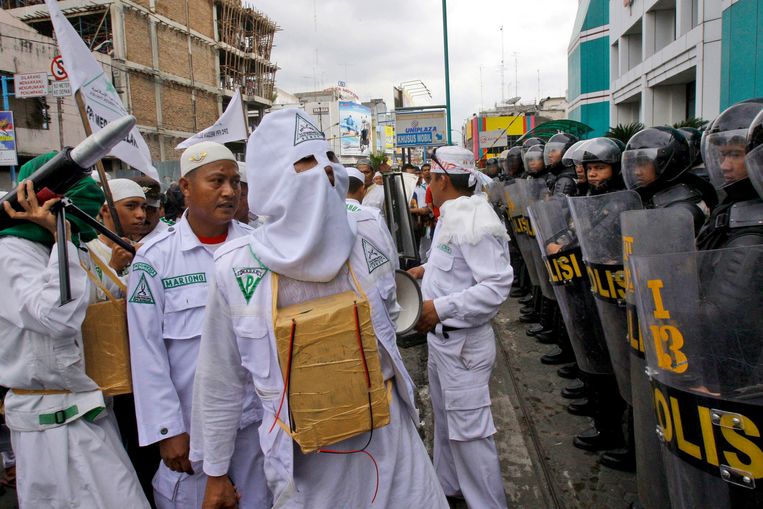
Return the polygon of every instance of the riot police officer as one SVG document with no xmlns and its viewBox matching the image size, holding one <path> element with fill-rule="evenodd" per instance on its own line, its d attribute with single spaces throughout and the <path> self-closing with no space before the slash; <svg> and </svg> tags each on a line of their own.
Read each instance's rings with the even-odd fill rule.
<svg viewBox="0 0 763 509">
<path fill-rule="evenodd" d="M 508 228 L 512 241 L 509 245 L 511 261 L 514 270 L 515 278 L 510 293 L 510 297 L 520 299 L 520 303 L 526 306 L 532 299 L 532 287 L 529 276 L 527 266 L 524 261 L 518 247 L 516 235 L 512 228 Z M 517 145 L 508 149 L 503 153 L 502 168 L 505 185 L 507 186 L 513 182 L 516 178 L 522 178 L 525 174 L 522 156 L 522 147 Z M 534 313 L 534 308 L 527 308 L 524 313 Z"/>
<path fill-rule="evenodd" d="M 763 97 L 734 104 L 719 115 L 706 132 L 705 138 L 703 158 L 712 183 L 718 190 L 722 190 L 726 196 L 712 212 L 696 239 L 698 248 L 703 250 L 757 244 L 763 242 L 763 209 L 760 198 L 748 176 L 745 160 L 748 130 L 758 114 L 763 110 Z"/>
<path fill-rule="evenodd" d="M 566 133 L 558 133 L 551 137 L 544 147 L 544 162 L 549 171 L 550 175 L 547 179 L 547 183 L 552 194 L 559 194 L 569 196 L 577 195 L 577 180 L 574 166 L 569 159 L 565 160 L 564 157 L 569 148 L 578 142 L 578 138 L 573 135 Z"/>
<path fill-rule="evenodd" d="M 660 126 L 645 129 L 637 133 L 630 139 L 622 156 L 622 173 L 627 188 L 638 192 L 646 208 L 656 208 L 673 207 L 687 210 L 694 219 L 695 234 L 704 223 L 710 210 L 717 202 L 717 196 L 711 185 L 688 171 L 693 161 L 693 151 L 688 142 L 681 132 L 673 128 Z"/>
<path fill-rule="evenodd" d="M 621 172 L 621 156 L 625 145 L 617 139 L 601 137 L 589 140 L 584 147 L 581 159 L 585 170 L 586 179 L 589 185 L 587 196 L 593 196 L 621 190 L 625 188 Z"/>
</svg>

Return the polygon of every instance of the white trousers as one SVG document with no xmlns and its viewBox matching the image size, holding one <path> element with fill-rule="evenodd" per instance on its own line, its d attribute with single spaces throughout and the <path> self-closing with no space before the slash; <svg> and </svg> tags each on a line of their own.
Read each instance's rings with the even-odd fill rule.
<svg viewBox="0 0 763 509">
<path fill-rule="evenodd" d="M 449 496 L 463 496 L 471 509 L 506 509 L 507 503 L 503 487 L 498 455 L 493 436 L 496 431 L 493 423 L 489 390 L 489 381 L 495 359 L 495 338 L 490 324 L 478 328 L 461 331 L 448 332 L 447 337 L 430 333 L 428 337 L 429 354 L 428 361 L 429 386 L 434 416 L 434 466 L 445 493 Z"/>
<path fill-rule="evenodd" d="M 272 500 L 263 470 L 263 454 L 260 447 L 258 431 L 260 420 L 238 432 L 231 464 L 229 475 L 241 497 L 239 504 L 240 509 L 268 509 L 272 507 Z M 203 472 L 203 465 L 201 461 L 193 463 L 194 475 L 170 471 L 162 461 L 153 480 L 154 497 L 158 509 L 192 509 L 201 508 L 205 493 L 207 476 Z"/>
<path fill-rule="evenodd" d="M 61 426 L 43 431 L 29 432 L 11 431 L 12 444 L 16 455 L 17 493 L 21 509 L 55 509 L 62 508 L 101 509 L 105 508 L 140 509 L 150 508 L 129 459 L 121 443 L 113 416 L 107 415 L 91 423 L 82 418 Z"/>
</svg>

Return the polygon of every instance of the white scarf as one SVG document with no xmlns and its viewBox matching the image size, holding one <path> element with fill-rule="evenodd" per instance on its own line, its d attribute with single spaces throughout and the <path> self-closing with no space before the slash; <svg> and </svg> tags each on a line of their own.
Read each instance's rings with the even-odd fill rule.
<svg viewBox="0 0 763 509">
<path fill-rule="evenodd" d="M 463 196 L 446 202 L 440 207 L 439 232 L 438 241 L 444 243 L 454 241 L 458 244 L 468 243 L 472 245 L 476 244 L 486 235 L 492 235 L 500 239 L 509 239 L 505 227 L 498 217 L 484 194 L 476 194 L 469 197 Z"/>
<path fill-rule="evenodd" d="M 330 162 L 325 154 L 332 149 L 309 115 L 298 109 L 283 109 L 266 115 L 250 137 L 247 145 L 246 170 L 249 187 L 248 197 L 250 210 L 259 216 L 267 216 L 267 222 L 252 233 L 251 247 L 258 258 L 272 271 L 300 281 L 322 282 L 331 281 L 349 258 L 355 239 L 355 234 L 347 218 L 345 201 L 349 180 L 345 169 L 342 165 Z M 294 170 L 294 162 L 311 155 L 319 162 L 315 168 L 299 173 Z M 333 167 L 334 187 L 329 181 L 323 169 L 327 166 Z"/>
</svg>

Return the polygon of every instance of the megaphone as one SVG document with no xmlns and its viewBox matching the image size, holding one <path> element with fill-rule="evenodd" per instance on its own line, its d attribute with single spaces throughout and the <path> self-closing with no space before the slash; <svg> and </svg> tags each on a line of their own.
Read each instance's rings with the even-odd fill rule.
<svg viewBox="0 0 763 509">
<path fill-rule="evenodd" d="M 110 123 L 98 132 L 89 136 L 74 148 L 66 147 L 28 177 L 33 183 L 38 202 L 41 204 L 53 198 L 61 196 L 73 186 L 91 173 L 91 168 L 98 160 L 107 155 L 112 148 L 127 136 L 136 123 L 135 116 L 127 115 Z M 19 221 L 10 218 L 4 210 L 3 202 L 9 202 L 12 208 L 18 211 L 24 210 L 18 202 L 17 192 L 15 189 L 0 198 L 0 230 L 15 225 Z"/>
<path fill-rule="evenodd" d="M 400 336 L 407 334 L 412 330 L 421 316 L 423 299 L 418 282 L 407 272 L 397 269 L 395 275 L 397 300 L 400 307 L 400 311 L 396 323 L 396 333 Z"/>
</svg>

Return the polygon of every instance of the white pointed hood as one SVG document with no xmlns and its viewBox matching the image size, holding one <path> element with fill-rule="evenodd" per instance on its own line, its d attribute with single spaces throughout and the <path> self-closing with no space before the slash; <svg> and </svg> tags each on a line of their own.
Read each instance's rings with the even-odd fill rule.
<svg viewBox="0 0 763 509">
<path fill-rule="evenodd" d="M 252 233 L 252 249 L 262 263 L 275 272 L 300 281 L 323 282 L 332 280 L 348 259 L 355 240 L 355 235 L 348 221 L 345 205 L 348 183 L 347 172 L 343 166 L 328 160 L 327 153 L 332 150 L 310 116 L 299 109 L 284 109 L 267 114 L 250 137 L 247 145 L 246 170 L 249 187 L 248 197 L 250 210 L 259 216 L 268 216 L 268 221 Z M 312 154 L 318 162 L 315 168 L 299 173 L 294 170 L 294 163 Z M 325 173 L 325 166 L 332 166 L 335 184 L 332 186 Z"/>
</svg>

